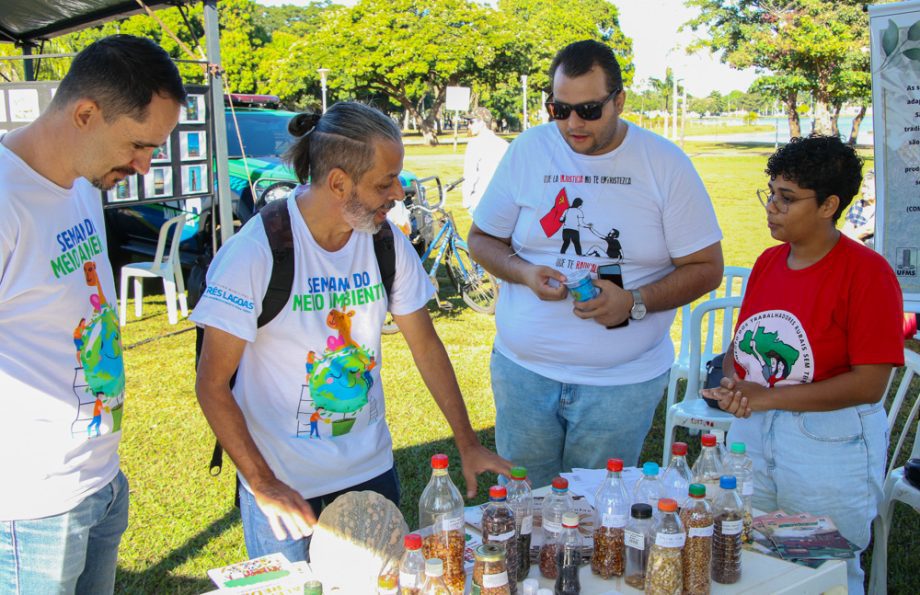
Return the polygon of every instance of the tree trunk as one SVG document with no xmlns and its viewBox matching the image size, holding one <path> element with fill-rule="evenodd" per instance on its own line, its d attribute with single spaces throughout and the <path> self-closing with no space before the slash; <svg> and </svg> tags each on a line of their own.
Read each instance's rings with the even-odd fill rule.
<svg viewBox="0 0 920 595">
<path fill-rule="evenodd" d="M 852 122 L 852 126 L 848 142 L 849 145 L 855 146 L 857 141 L 858 133 L 861 123 L 865 116 L 868 107 L 864 104 L 860 106 L 860 110 Z"/>
<path fill-rule="evenodd" d="M 833 124 L 833 118 L 830 110 L 831 106 L 825 93 L 816 93 L 815 98 L 815 107 L 813 133 L 823 135 L 834 135 Z"/>
<path fill-rule="evenodd" d="M 832 119 L 831 123 L 832 135 L 839 137 L 840 133 L 839 126 L 839 118 L 842 107 L 842 103 L 835 103 L 833 106 Z"/>
<path fill-rule="evenodd" d="M 797 108 L 797 92 L 790 92 L 782 99 L 785 106 L 790 130 L 790 138 L 801 137 L 801 129 L 799 116 Z"/>
</svg>

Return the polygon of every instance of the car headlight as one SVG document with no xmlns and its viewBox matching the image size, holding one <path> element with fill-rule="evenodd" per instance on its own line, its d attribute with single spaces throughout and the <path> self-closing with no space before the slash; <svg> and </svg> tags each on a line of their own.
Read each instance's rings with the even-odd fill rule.
<svg viewBox="0 0 920 595">
<path fill-rule="evenodd" d="M 286 198 L 290 192 L 295 186 L 295 184 L 291 182 L 277 182 L 267 186 L 263 189 L 258 189 L 259 193 L 259 204 L 264 205 L 270 202 Z"/>
</svg>

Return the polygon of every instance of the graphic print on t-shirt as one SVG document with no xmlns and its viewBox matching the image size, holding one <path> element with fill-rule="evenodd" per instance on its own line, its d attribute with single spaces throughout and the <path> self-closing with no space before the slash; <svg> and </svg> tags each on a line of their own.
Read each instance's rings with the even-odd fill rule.
<svg viewBox="0 0 920 595">
<path fill-rule="evenodd" d="M 352 430 L 362 409 L 368 405 L 370 391 L 374 383 L 372 372 L 377 363 L 373 350 L 357 343 L 352 337 L 351 330 L 355 311 L 342 306 L 341 310 L 333 308 L 326 317 L 326 325 L 336 333 L 328 336 L 325 350 L 320 354 L 310 350 L 307 355 L 305 367 L 306 381 L 302 388 L 297 415 L 297 438 L 322 439 L 319 422 L 331 426 L 323 432 L 332 437 L 343 436 Z M 380 419 L 380 413 L 373 399 L 368 422 Z"/>
<path fill-rule="evenodd" d="M 598 230 L 592 221 L 586 221 L 584 198 L 577 197 L 569 203 L 567 189 L 563 187 L 556 196 L 549 211 L 541 217 L 540 223 L 547 238 L 551 238 L 561 230 L 561 241 L 560 254 L 568 254 L 570 246 L 576 256 L 588 256 L 613 259 L 617 263 L 623 261 L 623 254 L 619 229 L 613 228 Z M 624 178 L 610 178 L 617 183 L 624 183 Z M 584 239 L 589 247 L 584 251 L 581 243 Z M 583 179 L 583 176 L 564 176 L 573 179 Z M 581 230 L 585 230 L 592 235 L 583 236 Z M 615 183 L 604 180 L 605 183 Z"/>
<path fill-rule="evenodd" d="M 739 326 L 735 336 L 734 359 L 746 372 L 745 378 L 769 387 L 810 382 L 814 374 L 813 353 L 802 324 L 797 317 L 785 310 L 771 310 L 756 314 L 746 320 Z"/>
</svg>

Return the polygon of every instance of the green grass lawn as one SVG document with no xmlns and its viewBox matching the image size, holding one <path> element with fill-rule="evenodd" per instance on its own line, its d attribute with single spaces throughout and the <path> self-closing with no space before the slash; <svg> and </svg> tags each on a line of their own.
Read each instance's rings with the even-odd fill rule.
<svg viewBox="0 0 920 595">
<path fill-rule="evenodd" d="M 238 512 L 232 504 L 234 470 L 229 460 L 217 478 L 207 471 L 214 439 L 194 397 L 194 333 L 188 320 L 169 326 L 162 296 L 152 295 L 145 300 L 143 319 L 130 318 L 125 330 L 128 406 L 121 452 L 123 468 L 131 481 L 131 522 L 122 542 L 116 591 L 135 593 L 198 593 L 212 589 L 206 570 L 246 558 Z M 437 451 L 452 455 L 452 475 L 459 481 L 457 458 L 448 427 L 422 383 L 400 334 L 383 337 L 383 380 L 387 397 L 387 410 L 403 492 L 402 510 L 411 528 L 417 519 L 417 501 L 429 475 L 428 458 Z M 751 266 L 759 252 L 773 243 L 764 225 L 763 214 L 754 190 L 765 183 L 763 170 L 769 149 L 688 142 L 686 148 L 710 191 L 725 235 L 724 248 L 726 264 Z M 493 320 L 464 307 L 458 296 L 448 296 L 446 283 L 444 296 L 453 304 L 451 311 L 431 311 L 437 328 L 452 358 L 474 425 L 484 443 L 494 448 L 494 411 L 489 383 L 488 362 L 494 330 Z M 920 528 L 920 516 L 903 506 L 897 510 L 889 550 L 889 587 L 892 592 L 917 592 L 918 583 L 912 561 Z M 410 146 L 404 166 L 420 176 L 438 174 L 446 182 L 462 174 L 462 148 L 455 153 L 447 142 L 439 148 Z M 661 452 L 665 410 L 662 403 L 644 448 L 643 460 L 657 460 Z M 448 203 L 463 234 L 469 229 L 470 218 L 459 205 L 459 192 L 453 192 Z M 480 479 L 478 503 L 494 477 Z M 671 335 L 677 338 L 678 320 Z"/>
</svg>

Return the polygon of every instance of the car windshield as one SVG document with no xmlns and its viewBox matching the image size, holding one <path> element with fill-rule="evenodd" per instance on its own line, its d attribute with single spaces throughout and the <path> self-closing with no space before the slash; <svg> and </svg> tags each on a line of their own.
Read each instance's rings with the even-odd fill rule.
<svg viewBox="0 0 920 595">
<path fill-rule="evenodd" d="M 291 112 L 277 111 L 245 111 L 237 109 L 236 118 L 239 124 L 240 133 L 247 157 L 281 156 L 294 139 L 287 131 L 288 122 L 295 114 Z M 240 142 L 233 120 L 232 112 L 228 109 L 226 113 L 228 144 L 228 157 L 233 158 L 238 158 L 242 156 L 243 152 L 240 147 Z"/>
</svg>

